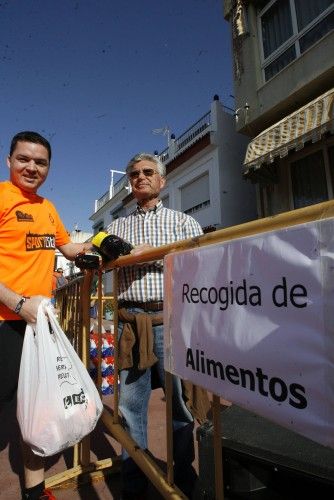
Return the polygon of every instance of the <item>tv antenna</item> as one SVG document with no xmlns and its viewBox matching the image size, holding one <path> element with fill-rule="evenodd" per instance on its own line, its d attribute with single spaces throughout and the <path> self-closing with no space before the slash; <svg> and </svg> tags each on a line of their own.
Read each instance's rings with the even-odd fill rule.
<svg viewBox="0 0 334 500">
<path fill-rule="evenodd" d="M 153 129 L 152 132 L 152 133 L 156 135 L 160 135 L 167 136 L 167 143 L 169 147 L 171 143 L 171 131 L 169 126 L 167 124 L 165 127 Z"/>
</svg>

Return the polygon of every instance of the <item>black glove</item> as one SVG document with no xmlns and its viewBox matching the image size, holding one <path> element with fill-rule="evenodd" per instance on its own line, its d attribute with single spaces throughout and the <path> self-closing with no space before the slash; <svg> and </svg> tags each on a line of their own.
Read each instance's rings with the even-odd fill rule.
<svg viewBox="0 0 334 500">
<path fill-rule="evenodd" d="M 94 245 L 94 239 L 92 240 L 93 246 L 96 250 L 102 257 L 106 261 L 114 260 L 123 255 L 129 254 L 133 248 L 133 247 L 130 243 L 115 235 L 111 234 L 107 234 L 99 243 L 100 246 Z"/>
<path fill-rule="evenodd" d="M 80 254 L 79 252 L 75 258 L 75 266 L 81 269 L 98 269 L 99 267 L 99 263 L 100 259 L 98 255 L 90 254 Z"/>
</svg>

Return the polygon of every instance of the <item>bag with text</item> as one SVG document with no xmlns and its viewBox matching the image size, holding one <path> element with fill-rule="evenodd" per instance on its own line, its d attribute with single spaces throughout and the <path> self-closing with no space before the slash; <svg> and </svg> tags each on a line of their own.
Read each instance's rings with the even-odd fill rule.
<svg viewBox="0 0 334 500">
<path fill-rule="evenodd" d="M 17 395 L 17 416 L 23 439 L 26 443 L 30 445 L 34 453 L 41 456 L 51 456 L 77 443 L 94 429 L 102 412 L 103 406 L 98 392 L 88 372 L 61 328 L 55 316 L 53 308 L 49 300 L 43 300 L 39 306 L 36 324 L 28 324 L 26 328 L 21 361 Z"/>
</svg>

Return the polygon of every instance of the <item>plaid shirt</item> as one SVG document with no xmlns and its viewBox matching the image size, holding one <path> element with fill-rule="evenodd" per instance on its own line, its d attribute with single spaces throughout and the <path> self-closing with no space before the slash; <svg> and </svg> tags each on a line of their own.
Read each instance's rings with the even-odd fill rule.
<svg viewBox="0 0 334 500">
<path fill-rule="evenodd" d="M 145 211 L 138 206 L 134 212 L 128 216 L 117 219 L 110 224 L 107 229 L 109 234 L 114 234 L 126 240 L 135 246 L 146 243 L 156 247 L 203 234 L 201 227 L 196 220 L 184 213 L 164 207 L 160 200 L 157 205 L 152 209 Z M 146 264 L 135 266 L 130 266 L 120 269 L 119 282 L 119 300 L 123 300 L 139 302 L 163 301 L 163 267 L 160 261 L 153 264 Z"/>
</svg>

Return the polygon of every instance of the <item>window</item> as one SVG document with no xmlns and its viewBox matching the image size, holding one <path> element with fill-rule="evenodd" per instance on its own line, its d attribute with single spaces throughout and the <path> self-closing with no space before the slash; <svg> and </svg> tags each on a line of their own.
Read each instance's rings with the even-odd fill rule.
<svg viewBox="0 0 334 500">
<path fill-rule="evenodd" d="M 301 54 L 305 51 L 327 33 L 334 28 L 334 12 L 331 12 L 327 17 L 318 23 L 315 27 L 310 30 L 299 40 Z"/>
<path fill-rule="evenodd" d="M 209 176 L 207 172 L 206 174 L 196 179 L 190 183 L 186 185 L 181 188 L 181 207 L 182 211 L 189 214 L 210 206 Z"/>
<path fill-rule="evenodd" d="M 267 2 L 258 15 L 260 36 L 262 43 L 262 51 L 264 76 L 266 81 L 271 78 L 334 28 L 334 0 L 272 0 Z"/>
<path fill-rule="evenodd" d="M 262 37 L 264 57 L 266 58 L 282 45 L 287 40 L 292 36 L 293 32 L 289 0 L 282 0 L 273 4 L 263 15 L 261 19 L 262 31 Z"/>
<path fill-rule="evenodd" d="M 328 193 L 326 176 L 324 159 L 322 150 L 319 150 L 291 164 L 291 174 L 294 208 L 300 208 L 328 200 Z"/>
<path fill-rule="evenodd" d="M 210 200 L 207 200 L 194 206 L 184 211 L 187 214 L 192 214 L 202 209 L 210 206 Z"/>
<path fill-rule="evenodd" d="M 284 52 L 284 53 L 279 56 L 270 64 L 265 68 L 265 77 L 266 81 L 273 77 L 276 74 L 296 58 L 296 53 L 294 45 L 290 47 Z"/>
</svg>

